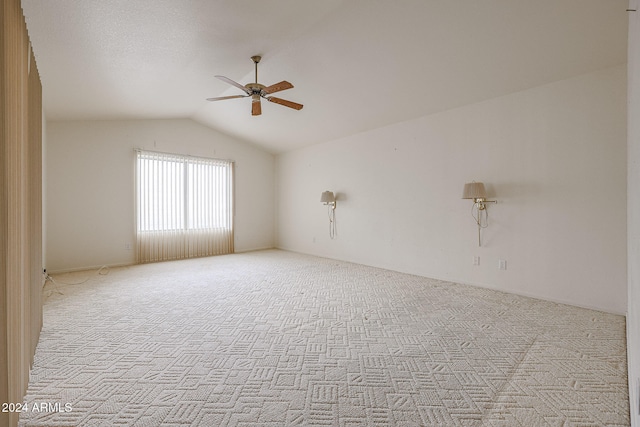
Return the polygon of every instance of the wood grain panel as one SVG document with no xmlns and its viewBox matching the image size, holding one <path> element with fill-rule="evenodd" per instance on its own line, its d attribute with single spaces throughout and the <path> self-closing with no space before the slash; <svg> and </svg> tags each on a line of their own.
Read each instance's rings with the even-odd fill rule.
<svg viewBox="0 0 640 427">
<path fill-rule="evenodd" d="M 0 7 L 0 65 L 2 72 L 0 76 L 0 137 L 0 319 L 0 403 L 22 402 L 28 383 L 30 366 L 41 328 L 42 246 L 42 123 L 41 84 L 34 58 L 30 48 L 26 25 L 19 0 L 3 0 Z M 18 422 L 18 413 L 0 413 L 0 425 L 15 426 Z"/>
</svg>

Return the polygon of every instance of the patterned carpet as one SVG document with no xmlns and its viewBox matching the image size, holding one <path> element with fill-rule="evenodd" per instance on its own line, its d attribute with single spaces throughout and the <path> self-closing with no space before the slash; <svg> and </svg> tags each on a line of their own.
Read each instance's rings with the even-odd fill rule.
<svg viewBox="0 0 640 427">
<path fill-rule="evenodd" d="M 44 305 L 44 324 L 25 401 L 28 410 L 21 412 L 20 426 L 527 426 L 629 426 L 624 317 L 354 264 L 274 250 L 265 251 L 112 269 L 108 275 L 95 275 L 83 285 L 61 287 L 64 296 L 53 292 Z M 90 274 L 86 272 L 55 277 L 59 281 L 74 282 Z"/>
</svg>

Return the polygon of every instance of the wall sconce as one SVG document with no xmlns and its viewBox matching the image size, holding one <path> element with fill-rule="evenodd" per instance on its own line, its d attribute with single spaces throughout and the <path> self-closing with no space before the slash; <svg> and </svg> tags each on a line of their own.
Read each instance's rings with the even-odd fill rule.
<svg viewBox="0 0 640 427">
<path fill-rule="evenodd" d="M 328 206 L 329 226 L 329 234 L 331 239 L 334 239 L 336 235 L 335 215 L 336 203 L 336 198 L 333 192 L 329 191 L 324 191 L 321 195 L 320 202 Z"/>
<path fill-rule="evenodd" d="M 481 246 L 481 229 L 488 227 L 488 218 L 487 203 L 498 203 L 494 200 L 487 200 L 485 187 L 483 182 L 473 182 L 464 184 L 462 199 L 473 199 L 474 203 L 472 207 L 472 214 L 478 226 L 478 245 Z M 484 215 L 484 222 L 481 220 Z"/>
</svg>

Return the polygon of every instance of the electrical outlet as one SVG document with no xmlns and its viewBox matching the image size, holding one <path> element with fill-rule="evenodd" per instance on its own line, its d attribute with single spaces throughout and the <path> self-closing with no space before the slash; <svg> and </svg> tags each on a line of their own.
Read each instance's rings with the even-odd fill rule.
<svg viewBox="0 0 640 427">
<path fill-rule="evenodd" d="M 480 257 L 478 256 L 473 256 L 473 265 L 478 266 L 480 265 Z"/>
<path fill-rule="evenodd" d="M 131 243 L 125 243 L 125 250 L 127 251 L 131 251 L 132 247 Z"/>
<path fill-rule="evenodd" d="M 501 270 L 507 270 L 507 261 L 505 260 L 499 259 L 498 262 L 498 269 Z"/>
</svg>

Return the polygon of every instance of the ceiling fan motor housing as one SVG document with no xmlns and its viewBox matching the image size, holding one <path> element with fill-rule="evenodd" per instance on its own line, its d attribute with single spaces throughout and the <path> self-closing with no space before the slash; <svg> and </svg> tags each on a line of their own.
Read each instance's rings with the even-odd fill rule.
<svg viewBox="0 0 640 427">
<path fill-rule="evenodd" d="M 262 91 L 267 87 L 263 85 L 258 83 L 249 83 L 244 86 L 250 91 L 251 91 L 252 96 L 258 95 L 259 96 L 267 96 L 265 95 L 267 94 Z"/>
</svg>

